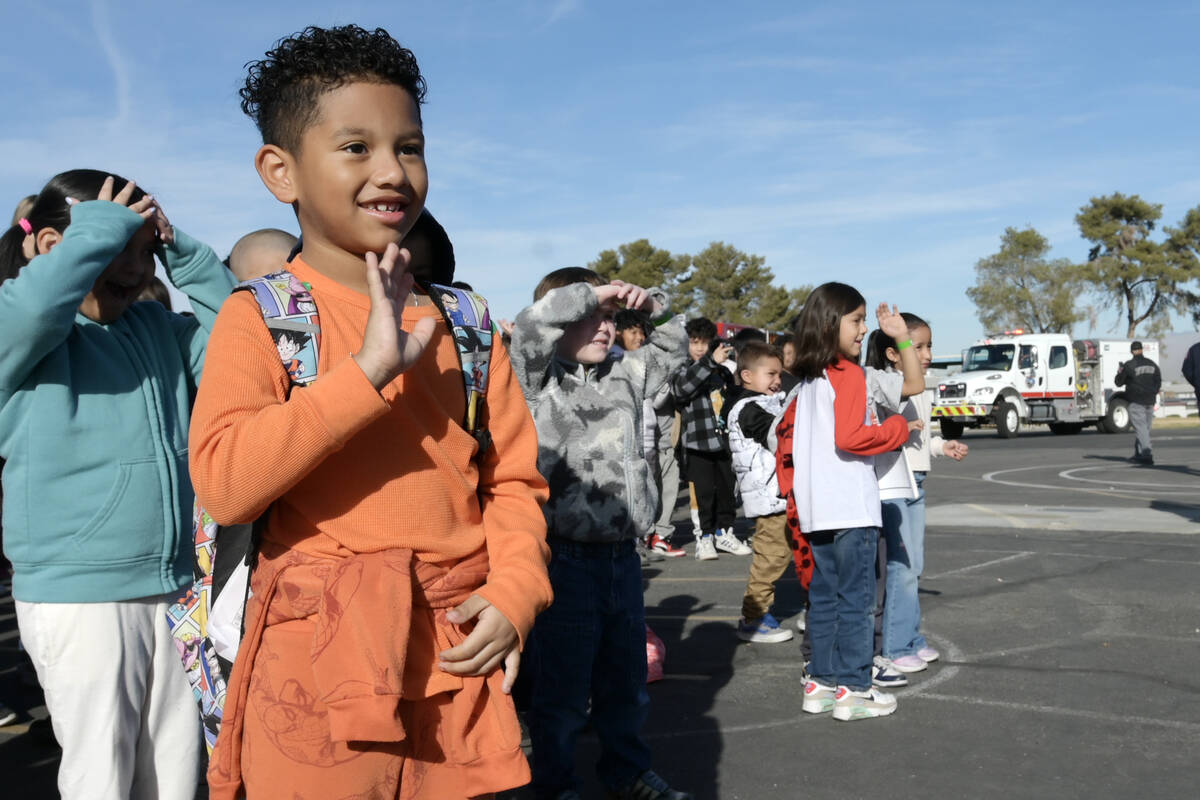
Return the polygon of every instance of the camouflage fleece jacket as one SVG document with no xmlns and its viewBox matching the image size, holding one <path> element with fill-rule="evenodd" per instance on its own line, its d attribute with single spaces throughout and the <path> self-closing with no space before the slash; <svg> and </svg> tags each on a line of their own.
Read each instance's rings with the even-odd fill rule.
<svg viewBox="0 0 1200 800">
<path fill-rule="evenodd" d="M 593 286 L 581 283 L 555 289 L 517 315 L 510 350 L 511 361 L 535 421 L 539 443 L 539 469 L 550 485 L 550 498 L 543 508 L 551 535 L 583 542 L 614 542 L 632 538 L 640 532 L 650 530 L 658 514 L 659 499 L 656 484 L 644 457 L 642 430 L 644 401 L 656 394 L 674 370 L 686 361 L 688 342 L 680 316 L 657 328 L 642 348 L 596 365 L 584 365 L 559 357 L 555 351 L 567 325 L 591 316 L 598 308 Z M 656 301 L 665 302 L 662 293 L 652 289 Z"/>
</svg>

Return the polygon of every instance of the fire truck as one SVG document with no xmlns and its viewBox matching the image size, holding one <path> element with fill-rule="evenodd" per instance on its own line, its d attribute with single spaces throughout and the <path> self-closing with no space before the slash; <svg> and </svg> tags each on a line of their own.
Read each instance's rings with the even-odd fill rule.
<svg viewBox="0 0 1200 800">
<path fill-rule="evenodd" d="M 1015 438 L 1024 425 L 1045 424 L 1054 434 L 1075 434 L 1090 424 L 1109 434 L 1131 430 L 1128 403 L 1122 388 L 1114 383 L 1120 363 L 1131 359 L 1130 339 L 1086 339 L 1073 341 L 1067 334 L 1032 334 L 1018 329 L 980 339 L 963 353 L 962 372 L 937 384 L 932 413 L 939 421 L 943 437 L 959 437 L 965 429 L 994 424 L 1001 438 Z M 1160 348 L 1157 342 L 1144 341 L 1144 355 L 1157 363 Z"/>
</svg>

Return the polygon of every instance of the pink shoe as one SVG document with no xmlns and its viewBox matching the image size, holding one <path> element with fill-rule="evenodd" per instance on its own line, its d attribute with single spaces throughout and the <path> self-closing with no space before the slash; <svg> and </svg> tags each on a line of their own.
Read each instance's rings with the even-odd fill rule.
<svg viewBox="0 0 1200 800">
<path fill-rule="evenodd" d="M 918 649 L 916 655 L 925 662 L 934 662 L 939 660 L 941 654 L 937 650 L 929 646 Z"/>
<path fill-rule="evenodd" d="M 898 671 L 904 673 L 913 673 L 922 671 L 927 669 L 927 662 L 915 654 L 909 654 L 891 660 L 892 667 Z"/>
</svg>

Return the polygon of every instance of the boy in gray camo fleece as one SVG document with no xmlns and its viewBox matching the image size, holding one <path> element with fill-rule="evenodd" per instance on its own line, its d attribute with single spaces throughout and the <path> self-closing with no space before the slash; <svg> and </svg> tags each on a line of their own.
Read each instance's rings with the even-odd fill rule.
<svg viewBox="0 0 1200 800">
<path fill-rule="evenodd" d="M 635 537 L 652 526 L 658 512 L 657 490 L 643 453 L 642 408 L 686 358 L 687 342 L 680 317 L 656 329 L 644 346 L 617 358 L 610 355 L 615 336 L 613 316 L 619 304 L 661 317 L 666 296 L 614 280 L 610 285 L 590 269 L 568 268 L 546 275 L 535 292 L 535 303 L 517 316 L 512 334 L 511 361 L 534 418 L 539 437 L 539 469 L 550 484 L 550 499 L 544 507 L 552 556 L 549 569 L 555 602 L 537 618 L 524 658 L 532 683 L 529 722 L 533 751 L 533 786 L 537 798 L 576 798 L 575 747 L 578 734 L 590 720 L 603 748 L 596 770 L 610 797 L 683 800 L 692 796 L 672 789 L 650 769 L 651 753 L 639 734 L 648 712 L 646 642 L 640 561 L 634 546 Z"/>
</svg>

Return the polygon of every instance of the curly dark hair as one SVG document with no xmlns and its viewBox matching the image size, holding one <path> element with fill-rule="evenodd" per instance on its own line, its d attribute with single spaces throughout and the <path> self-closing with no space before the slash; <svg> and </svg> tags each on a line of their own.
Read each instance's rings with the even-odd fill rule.
<svg viewBox="0 0 1200 800">
<path fill-rule="evenodd" d="M 279 40 L 263 59 L 247 63 L 248 74 L 245 84 L 239 91 L 242 111 L 255 121 L 265 144 L 273 144 L 293 152 L 297 150 L 304 130 L 317 120 L 319 99 L 322 94 L 358 80 L 398 85 L 408 91 L 419 108 L 425 97 L 427 86 L 412 52 L 403 47 L 381 27 L 369 32 L 355 24 L 331 28 L 308 27 L 298 34 Z"/>
</svg>

